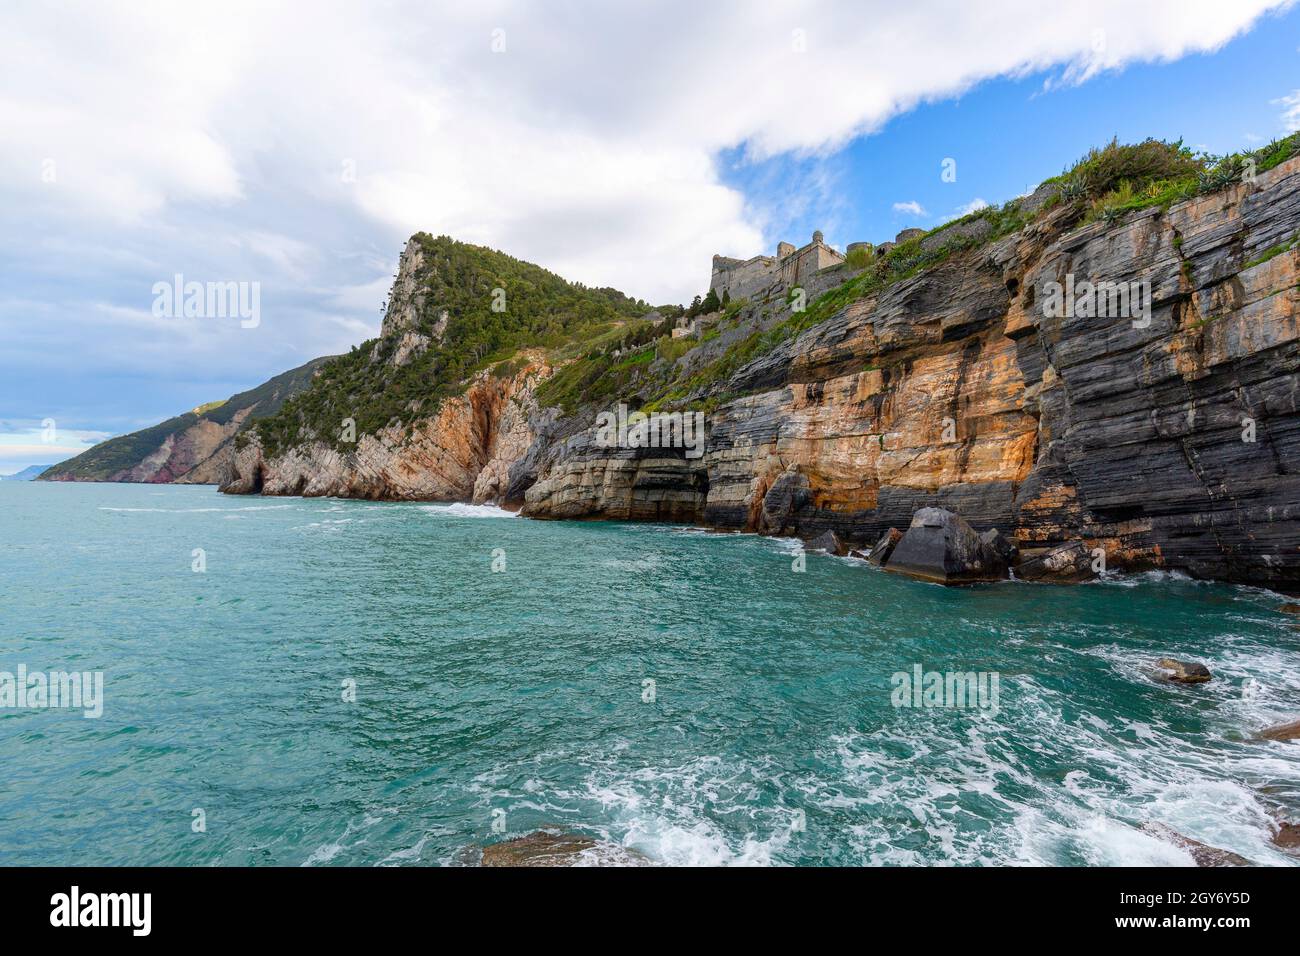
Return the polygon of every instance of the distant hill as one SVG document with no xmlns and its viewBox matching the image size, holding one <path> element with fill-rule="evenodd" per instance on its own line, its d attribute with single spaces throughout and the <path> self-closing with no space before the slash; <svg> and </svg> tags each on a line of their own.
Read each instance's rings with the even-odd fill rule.
<svg viewBox="0 0 1300 956">
<path fill-rule="evenodd" d="M 252 389 L 219 401 L 207 403 L 149 428 L 101 442 L 80 455 L 45 470 L 39 480 L 80 481 L 219 483 L 223 468 L 233 451 L 233 437 L 254 421 L 277 413 L 286 400 L 304 391 L 322 366 L 333 357 L 323 357 L 281 374 Z"/>
<path fill-rule="evenodd" d="M 0 481 L 30 481 L 35 479 L 44 471 L 53 466 L 47 465 L 33 465 L 11 475 L 0 475 Z"/>
</svg>

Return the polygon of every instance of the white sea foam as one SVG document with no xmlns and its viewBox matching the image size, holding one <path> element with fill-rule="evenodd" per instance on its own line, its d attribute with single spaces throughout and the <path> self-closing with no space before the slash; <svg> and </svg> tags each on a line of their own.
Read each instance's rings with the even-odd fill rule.
<svg viewBox="0 0 1300 956">
<path fill-rule="evenodd" d="M 367 841 L 365 836 L 349 841 L 354 834 L 362 834 L 383 820 L 382 816 L 367 814 L 358 822 L 347 822 L 343 834 L 336 839 L 322 844 L 315 849 L 301 865 L 305 867 L 329 863 L 341 853 L 354 847 L 364 845 Z"/>
<path fill-rule="evenodd" d="M 1282 748 L 1210 736 L 1193 739 L 1162 720 L 1118 720 L 1073 710 L 1077 703 L 1027 677 L 1019 676 L 1004 686 L 1006 724 L 984 720 L 965 729 L 965 740 L 953 739 L 951 721 L 923 712 L 898 727 L 846 733 L 831 742 L 844 773 L 833 800 L 819 797 L 813 801 L 827 808 L 857 803 L 876 812 L 850 828 L 849 841 L 863 862 L 878 864 L 963 864 L 1058 865 L 1077 861 L 1095 865 L 1193 865 L 1190 853 L 1142 829 L 1144 824 L 1162 824 L 1196 841 L 1235 852 L 1260 865 L 1294 865 L 1295 861 L 1272 845 L 1273 810 L 1260 785 L 1295 793 L 1300 786 L 1300 762 Z M 1059 778 L 1028 770 L 1021 761 L 1027 727 L 1034 727 L 1032 748 L 1068 770 Z M 971 826 L 970 794 L 980 794 L 986 826 Z M 1237 723 L 1238 716 L 1228 713 L 1223 723 Z"/>
<path fill-rule="evenodd" d="M 419 510 L 433 515 L 467 518 L 514 518 L 518 517 L 517 513 L 492 505 L 482 504 L 478 505 L 463 503 L 453 503 L 446 505 L 425 505 L 419 506 Z"/>
</svg>

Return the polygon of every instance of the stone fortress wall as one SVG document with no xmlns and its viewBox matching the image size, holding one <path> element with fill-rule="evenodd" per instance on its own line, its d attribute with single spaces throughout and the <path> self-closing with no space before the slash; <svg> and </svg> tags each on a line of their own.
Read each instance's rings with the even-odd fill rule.
<svg viewBox="0 0 1300 956">
<path fill-rule="evenodd" d="M 845 256 L 825 243 L 821 231 L 813 232 L 812 241 L 798 249 L 792 243 L 779 242 L 776 256 L 760 255 L 744 260 L 715 255 L 713 259 L 710 287 L 719 297 L 728 292 L 732 300 L 763 298 L 778 288 L 788 288 L 809 281 L 818 271 L 844 263 Z"/>
<path fill-rule="evenodd" d="M 800 248 L 788 242 L 779 242 L 775 256 L 759 255 L 746 260 L 717 255 L 713 257 L 710 287 L 720 297 L 729 292 L 731 300 L 747 299 L 755 301 L 778 295 L 795 286 L 802 287 L 813 298 L 844 281 L 834 273 L 821 274 L 826 270 L 845 263 L 847 257 L 825 243 L 821 231 L 814 231 L 811 242 Z M 847 254 L 861 248 L 870 254 L 882 255 L 898 244 L 926 236 L 926 230 L 908 227 L 899 232 L 895 240 L 875 246 L 868 242 L 852 242 L 847 245 Z"/>
</svg>

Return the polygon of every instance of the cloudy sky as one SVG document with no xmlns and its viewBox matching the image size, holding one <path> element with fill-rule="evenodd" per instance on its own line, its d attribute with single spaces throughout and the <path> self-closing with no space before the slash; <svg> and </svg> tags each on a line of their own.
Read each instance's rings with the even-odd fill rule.
<svg viewBox="0 0 1300 956">
<path fill-rule="evenodd" d="M 1257 144 L 1300 126 L 1300 10 L 1281 0 L 1136 0 L 865 3 L 593 2 L 587 3 L 6 3 L 0 26 L 0 474 L 63 458 L 97 439 L 142 427 L 373 335 L 402 243 L 416 229 L 487 244 L 593 285 L 611 285 L 655 303 L 686 300 L 704 290 L 713 253 L 748 256 L 822 228 L 831 243 L 886 240 L 908 225 L 928 226 L 1022 193 L 1101 141 L 1158 135 L 1219 152 Z M 259 283 L 261 322 L 155 316 L 153 285 L 181 274 L 186 281 Z M 944 160 L 953 160 L 956 181 L 941 179 Z"/>
</svg>

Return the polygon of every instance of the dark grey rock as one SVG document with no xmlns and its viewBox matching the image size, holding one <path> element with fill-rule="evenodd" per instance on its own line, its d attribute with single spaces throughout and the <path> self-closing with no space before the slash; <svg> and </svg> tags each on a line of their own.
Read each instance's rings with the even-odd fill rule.
<svg viewBox="0 0 1300 956">
<path fill-rule="evenodd" d="M 759 530 L 766 534 L 778 535 L 788 530 L 794 530 L 792 517 L 810 501 L 810 485 L 807 477 L 795 470 L 788 470 L 775 480 L 763 499 Z"/>
<path fill-rule="evenodd" d="M 826 531 L 812 540 L 805 546 L 805 550 L 816 550 L 839 556 L 845 556 L 848 552 L 848 548 L 834 531 Z"/>
<path fill-rule="evenodd" d="M 980 538 L 965 520 L 952 512 L 936 508 L 922 508 L 916 513 L 909 528 L 895 547 L 885 567 L 889 571 L 907 574 L 924 580 L 947 584 L 958 584 L 995 580 L 1003 576 L 996 567 L 990 565 L 987 553 Z"/>
<path fill-rule="evenodd" d="M 1018 546 L 995 528 L 986 531 L 980 535 L 980 539 L 987 552 L 991 564 L 998 565 L 1005 569 L 1013 565 L 1019 554 Z"/>
</svg>

